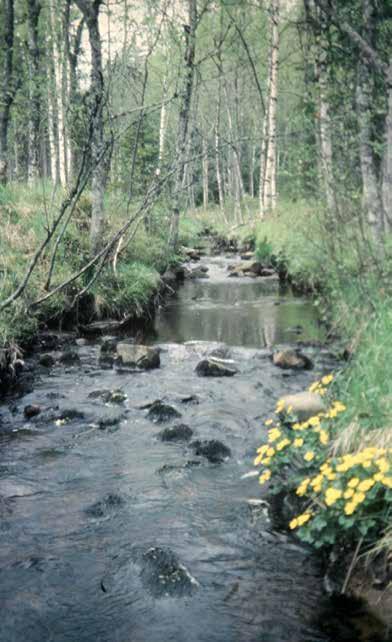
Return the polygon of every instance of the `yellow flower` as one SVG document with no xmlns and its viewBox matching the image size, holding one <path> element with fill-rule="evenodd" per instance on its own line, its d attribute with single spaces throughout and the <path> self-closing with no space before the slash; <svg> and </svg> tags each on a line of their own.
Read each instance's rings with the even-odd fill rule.
<svg viewBox="0 0 392 642">
<path fill-rule="evenodd" d="M 275 449 L 271 447 L 269 447 L 266 452 L 267 457 L 270 458 L 275 454 Z"/>
<path fill-rule="evenodd" d="M 354 490 L 350 488 L 344 492 L 344 498 L 347 499 L 351 499 L 354 495 Z"/>
<path fill-rule="evenodd" d="M 308 421 L 309 425 L 312 426 L 316 426 L 320 425 L 320 418 L 317 416 L 312 416 Z"/>
<path fill-rule="evenodd" d="M 268 469 L 264 471 L 264 472 L 259 478 L 259 483 L 262 485 L 271 478 L 271 471 Z"/>
<path fill-rule="evenodd" d="M 357 504 L 362 503 L 365 499 L 366 497 L 364 493 L 362 492 L 356 492 L 353 497 L 353 502 Z"/>
<path fill-rule="evenodd" d="M 342 497 L 342 491 L 333 487 L 330 487 L 326 490 L 325 495 L 325 501 L 327 505 L 327 506 L 331 506 L 336 503 L 336 501 Z"/>
<path fill-rule="evenodd" d="M 312 516 L 312 514 L 308 512 L 304 513 L 297 518 L 298 526 L 301 526 L 308 522 L 309 520 Z"/>
<path fill-rule="evenodd" d="M 347 485 L 348 485 L 349 488 L 356 488 L 360 482 L 360 480 L 358 478 L 354 477 L 355 478 L 351 478 Z"/>
<path fill-rule="evenodd" d="M 281 432 L 278 428 L 274 428 L 270 430 L 268 434 L 268 441 L 271 443 L 275 441 L 280 437 L 282 433 Z"/>
<path fill-rule="evenodd" d="M 266 457 L 263 461 L 264 466 L 268 466 L 269 465 L 271 461 L 271 457 Z"/>
<path fill-rule="evenodd" d="M 329 437 L 327 432 L 325 430 L 321 430 L 320 432 L 319 439 L 321 444 L 323 445 L 327 445 L 329 441 Z"/>
<path fill-rule="evenodd" d="M 307 479 L 302 480 L 296 491 L 297 496 L 301 496 L 305 495 L 306 492 L 310 482 L 310 478 L 305 478 Z"/>
<path fill-rule="evenodd" d="M 290 529 L 292 530 L 298 527 L 298 520 L 299 519 L 295 518 L 294 519 L 290 521 L 289 526 Z"/>
<path fill-rule="evenodd" d="M 269 447 L 268 445 L 263 445 L 257 449 L 257 452 L 262 455 L 264 455 L 267 451 Z"/>
<path fill-rule="evenodd" d="M 259 454 L 254 460 L 254 466 L 256 466 L 260 465 L 263 459 L 263 454 Z"/>
<path fill-rule="evenodd" d="M 330 374 L 325 376 L 321 379 L 321 383 L 326 386 L 330 384 L 333 380 L 333 376 L 334 375 Z"/>
<path fill-rule="evenodd" d="M 360 484 L 358 486 L 358 491 L 362 492 L 366 492 L 373 487 L 373 486 L 375 482 L 373 479 L 367 479 L 360 482 Z"/>
<path fill-rule="evenodd" d="M 276 450 L 279 451 L 283 450 L 286 447 L 291 443 L 289 439 L 286 438 L 279 442 L 276 446 Z"/>
<path fill-rule="evenodd" d="M 384 477 L 385 476 L 381 473 L 376 473 L 373 477 L 373 478 L 375 482 L 379 482 L 383 481 Z"/>
<path fill-rule="evenodd" d="M 320 382 L 319 381 L 315 381 L 317 382 L 312 383 L 309 388 L 309 392 L 316 392 L 316 391 L 318 387 Z"/>
<path fill-rule="evenodd" d="M 345 506 L 345 514 L 348 515 L 352 515 L 355 510 L 357 506 L 354 502 L 347 502 Z"/>
<path fill-rule="evenodd" d="M 273 421 L 272 419 L 269 419 L 264 422 L 266 426 L 272 425 Z"/>
<path fill-rule="evenodd" d="M 304 440 L 301 438 L 296 438 L 293 443 L 294 448 L 295 447 L 299 447 L 303 446 Z"/>
<path fill-rule="evenodd" d="M 309 462 L 313 460 L 315 455 L 314 456 L 314 452 L 310 451 L 307 451 L 304 456 L 305 461 Z"/>
<path fill-rule="evenodd" d="M 388 476 L 384 477 L 382 481 L 383 485 L 389 488 L 392 488 L 392 477 L 386 477 Z"/>
<path fill-rule="evenodd" d="M 389 471 L 389 464 L 386 458 L 384 457 L 382 457 L 375 462 L 379 469 L 381 473 L 385 473 Z"/>
</svg>

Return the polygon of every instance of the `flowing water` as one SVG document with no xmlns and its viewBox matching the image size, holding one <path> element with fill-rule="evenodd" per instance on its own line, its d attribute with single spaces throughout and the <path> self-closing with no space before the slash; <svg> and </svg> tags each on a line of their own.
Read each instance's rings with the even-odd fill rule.
<svg viewBox="0 0 392 642">
<path fill-rule="evenodd" d="M 188 282 L 157 316 L 155 342 L 162 346 L 160 368 L 149 372 L 121 373 L 98 366 L 99 340 L 78 348 L 81 364 L 38 370 L 33 391 L 1 409 L 0 512 L 0 641 L 7 642 L 312 642 L 327 640 L 314 622 L 322 599 L 321 569 L 310 551 L 300 546 L 291 536 L 275 532 L 269 521 L 261 489 L 254 477 L 240 478 L 252 468 L 253 454 L 263 435 L 263 424 L 281 394 L 301 390 L 332 365 L 326 349 L 306 349 L 316 363 L 313 372 L 292 373 L 273 367 L 268 347 L 277 343 L 321 339 L 316 315 L 310 303 L 282 291 L 274 279 L 227 279 L 226 259 L 208 259 L 210 279 Z M 197 439 L 217 439 L 231 449 L 231 457 L 222 463 L 210 463 L 185 443 L 164 443 L 156 435 L 165 425 L 157 425 L 147 417 L 149 404 L 159 398 L 176 408 Z M 232 378 L 199 378 L 194 371 L 199 359 L 214 350 L 234 360 L 240 372 Z M 121 389 L 127 398 L 118 405 L 96 396 L 97 391 Z M 25 420 L 22 408 L 32 403 L 42 406 L 41 415 Z"/>
</svg>

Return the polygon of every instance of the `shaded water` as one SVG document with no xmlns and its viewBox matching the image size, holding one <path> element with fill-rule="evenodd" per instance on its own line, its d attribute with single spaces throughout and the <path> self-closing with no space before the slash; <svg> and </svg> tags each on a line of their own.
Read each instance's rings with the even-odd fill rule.
<svg viewBox="0 0 392 642">
<path fill-rule="evenodd" d="M 324 331 L 318 323 L 317 311 L 311 302 L 294 296 L 287 287 L 282 287 L 276 277 L 266 278 L 234 277 L 228 278 L 228 266 L 237 259 L 220 257 L 207 257 L 209 269 L 209 279 L 188 280 L 173 299 L 157 315 L 156 327 L 160 341 L 176 341 L 181 342 L 194 339 L 212 341 L 222 341 L 232 346 L 261 347 L 294 341 L 315 341 L 324 339 Z"/>
<path fill-rule="evenodd" d="M 161 368 L 150 372 L 121 374 L 98 367 L 99 342 L 79 348 L 81 366 L 40 371 L 34 391 L 1 410 L 0 513 L 0 638 L 1 642 L 312 642 L 327 640 L 313 623 L 322 597 L 320 570 L 312 554 L 289 537 L 272 531 L 264 506 L 248 500 L 260 499 L 263 493 L 254 478 L 240 479 L 251 468 L 255 449 L 261 438 L 264 423 L 280 394 L 300 390 L 332 364 L 325 350 L 314 351 L 315 371 L 293 374 L 274 368 L 262 343 L 268 327 L 272 340 L 281 340 L 292 325 L 302 325 L 304 340 L 320 336 L 310 304 L 280 293 L 278 283 L 223 280 L 222 267 L 211 267 L 211 280 L 188 284 L 160 315 L 156 325 L 162 347 Z M 195 455 L 188 445 L 162 443 L 156 436 L 161 427 L 148 420 L 146 404 L 160 398 L 175 406 L 198 439 L 218 439 L 231 449 L 232 457 L 222 464 L 212 464 Z M 190 595 L 158 594 L 144 580 L 139 552 L 145 553 L 151 546 L 173 551 L 193 581 Z M 200 358 L 219 345 L 198 341 L 182 345 L 182 339 L 221 339 L 233 346 L 227 354 L 237 362 L 239 373 L 230 379 L 197 378 L 194 369 Z M 111 405 L 89 396 L 92 391 L 121 388 L 128 397 L 122 405 Z M 23 407 L 31 402 L 50 409 L 29 422 L 23 418 Z M 69 422 L 60 420 L 71 409 L 77 412 Z M 244 309 L 237 313 L 234 298 Z M 96 426 L 106 419 L 105 430 Z"/>
</svg>

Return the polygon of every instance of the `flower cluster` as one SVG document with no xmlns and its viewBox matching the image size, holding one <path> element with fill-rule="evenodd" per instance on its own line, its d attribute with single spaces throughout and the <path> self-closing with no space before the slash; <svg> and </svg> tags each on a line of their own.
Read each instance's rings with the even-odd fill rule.
<svg viewBox="0 0 392 642">
<path fill-rule="evenodd" d="M 315 545 L 332 544 L 343 530 L 348 537 L 363 537 L 384 527 L 392 500 L 392 449 L 373 447 L 369 446 L 342 456 L 330 456 L 330 445 L 335 433 L 334 419 L 346 410 L 345 404 L 336 400 L 329 401 L 325 410 L 303 421 L 297 421 L 292 408 L 286 408 L 284 400 L 279 400 L 276 407 L 276 420 L 268 419 L 265 423 L 268 428 L 267 441 L 258 449 L 254 464 L 263 468 L 259 479 L 261 484 L 271 481 L 271 490 L 293 489 L 304 504 L 305 511 L 292 519 L 289 524 L 290 529 L 296 530 L 302 539 Z M 331 374 L 310 385 L 309 391 L 323 397 L 327 395 L 329 384 L 334 380 Z"/>
</svg>

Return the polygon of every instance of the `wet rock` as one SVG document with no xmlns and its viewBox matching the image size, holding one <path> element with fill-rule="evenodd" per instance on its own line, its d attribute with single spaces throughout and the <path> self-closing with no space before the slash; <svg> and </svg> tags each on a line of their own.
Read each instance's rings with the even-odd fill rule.
<svg viewBox="0 0 392 642">
<path fill-rule="evenodd" d="M 182 471 L 188 470 L 201 465 L 201 462 L 198 460 L 189 460 L 183 464 L 165 464 L 157 470 L 157 473 L 164 475 L 168 473 L 179 473 Z"/>
<path fill-rule="evenodd" d="M 26 405 L 24 408 L 24 416 L 28 419 L 32 418 L 40 414 L 42 409 L 39 405 L 31 404 L 30 405 Z"/>
<path fill-rule="evenodd" d="M 73 334 L 59 334 L 47 332 L 40 334 L 38 338 L 38 344 L 42 350 L 58 350 L 65 346 L 73 344 L 75 339 Z"/>
<path fill-rule="evenodd" d="M 122 365 L 147 370 L 157 368 L 160 366 L 160 354 L 159 349 L 141 345 L 133 345 L 125 343 L 120 343 L 117 346 L 118 364 Z"/>
<path fill-rule="evenodd" d="M 244 261 L 238 264 L 230 265 L 228 268 L 230 272 L 229 276 L 248 276 L 252 275 L 257 276 L 262 276 L 263 267 L 261 263 L 257 261 L 253 260 L 247 260 L 249 261 Z"/>
<path fill-rule="evenodd" d="M 157 399 L 150 407 L 147 417 L 155 423 L 164 423 L 181 417 L 181 413 L 176 410 L 173 406 L 164 403 Z"/>
<path fill-rule="evenodd" d="M 125 413 L 113 408 L 104 408 L 105 412 L 100 414 L 99 418 L 93 422 L 101 430 L 105 430 L 109 428 L 117 427 L 124 418 L 126 416 L 123 414 Z"/>
<path fill-rule="evenodd" d="M 195 370 L 198 376 L 211 377 L 223 377 L 234 376 L 238 371 L 234 366 L 233 368 L 232 362 L 227 360 L 219 359 L 215 357 L 209 357 L 199 362 Z"/>
<path fill-rule="evenodd" d="M 44 410 L 38 415 L 32 417 L 31 420 L 35 423 L 41 424 L 50 423 L 60 422 L 67 423 L 73 421 L 82 420 L 85 418 L 85 414 L 81 411 L 75 408 L 66 408 L 60 409 L 57 405 L 57 407 L 48 408 Z"/>
<path fill-rule="evenodd" d="M 221 463 L 228 459 L 231 455 L 231 452 L 229 448 L 221 442 L 217 440 L 196 440 L 189 445 L 194 451 L 195 455 L 202 456 L 208 459 L 212 463 Z"/>
<path fill-rule="evenodd" d="M 190 248 L 183 246 L 182 246 L 180 250 L 181 252 L 188 260 L 199 261 L 201 257 L 201 252 L 198 250 L 194 248 Z"/>
<path fill-rule="evenodd" d="M 125 500 L 120 496 L 116 494 L 108 494 L 107 496 L 85 509 L 85 513 L 90 516 L 95 518 L 99 518 L 104 517 L 114 511 L 124 506 Z"/>
<path fill-rule="evenodd" d="M 209 277 L 207 273 L 208 269 L 206 266 L 200 266 L 188 272 L 186 276 L 190 279 L 208 279 Z"/>
<path fill-rule="evenodd" d="M 201 402 L 200 401 L 197 395 L 192 395 L 184 397 L 179 401 L 184 404 L 197 405 Z"/>
<path fill-rule="evenodd" d="M 193 430 L 185 424 L 177 424 L 172 426 L 168 427 L 161 431 L 158 435 L 159 439 L 164 442 L 185 442 L 190 440 L 193 434 Z"/>
<path fill-rule="evenodd" d="M 76 339 L 76 345 L 79 347 L 83 347 L 87 345 L 88 345 L 88 341 L 85 338 L 81 337 Z"/>
<path fill-rule="evenodd" d="M 106 354 L 114 354 L 116 351 L 117 346 L 119 342 L 117 337 L 113 336 L 103 336 L 100 348 L 100 353 L 101 355 Z"/>
<path fill-rule="evenodd" d="M 191 575 L 184 565 L 180 563 L 179 559 L 170 549 L 158 547 L 151 547 L 141 555 L 140 562 L 141 567 L 140 576 L 142 583 L 152 596 L 156 598 L 160 598 L 168 596 L 176 597 L 190 596 L 198 586 L 197 581 Z"/>
<path fill-rule="evenodd" d="M 96 390 L 91 392 L 88 396 L 88 398 L 93 399 L 99 399 L 106 403 L 114 403 L 118 404 L 122 403 L 127 399 L 127 395 L 120 389 L 109 390 Z"/>
<path fill-rule="evenodd" d="M 58 357 L 58 361 L 64 365 L 78 365 L 80 362 L 80 358 L 78 354 L 75 350 L 69 349 L 60 353 Z"/>
<path fill-rule="evenodd" d="M 313 368 L 313 362 L 305 355 L 298 350 L 283 350 L 273 353 L 272 358 L 273 364 L 278 367 L 284 369 L 292 369 L 299 370 L 303 369 L 308 370 Z"/>
<path fill-rule="evenodd" d="M 49 354 L 46 353 L 39 356 L 39 364 L 47 368 L 54 366 L 55 362 L 55 360 L 53 356 Z"/>
<path fill-rule="evenodd" d="M 162 274 L 161 279 L 164 283 L 172 287 L 176 286 L 177 280 L 178 280 L 175 272 L 171 269 L 166 269 L 164 273 Z"/>
<path fill-rule="evenodd" d="M 291 407 L 291 414 L 295 416 L 300 421 L 305 421 L 311 417 L 325 411 L 325 405 L 321 396 L 315 393 L 305 391 L 300 393 L 284 396 L 280 399 L 283 405 L 283 414 Z"/>
</svg>

